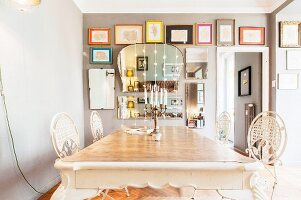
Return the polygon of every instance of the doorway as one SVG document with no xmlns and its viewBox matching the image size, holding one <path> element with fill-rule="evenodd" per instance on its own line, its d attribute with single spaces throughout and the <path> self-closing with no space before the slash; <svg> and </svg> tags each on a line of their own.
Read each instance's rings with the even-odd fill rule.
<svg viewBox="0 0 301 200">
<path fill-rule="evenodd" d="M 247 135 L 249 124 L 250 124 L 247 109 L 255 109 L 255 115 L 265 110 L 268 110 L 269 102 L 268 103 L 269 92 L 268 88 L 269 76 L 268 47 L 219 47 L 217 50 L 217 99 L 216 120 L 221 112 L 228 112 L 231 118 L 231 124 L 229 140 L 237 150 L 244 152 L 247 147 Z M 241 79 L 240 74 L 246 75 L 249 70 L 250 72 L 250 80 L 245 82 L 246 86 L 250 82 L 250 94 L 248 91 L 244 91 L 245 88 L 239 88 L 239 79 Z M 243 94 L 239 94 L 242 89 Z"/>
</svg>

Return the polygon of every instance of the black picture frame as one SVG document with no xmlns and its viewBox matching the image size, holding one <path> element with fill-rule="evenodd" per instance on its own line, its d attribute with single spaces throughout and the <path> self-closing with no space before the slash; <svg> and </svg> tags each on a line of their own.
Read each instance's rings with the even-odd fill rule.
<svg viewBox="0 0 301 200">
<path fill-rule="evenodd" d="M 147 57 L 142 56 L 138 56 L 140 57 L 137 57 L 136 62 L 136 67 L 137 71 L 148 71 L 148 57 L 146 56 Z M 144 57 L 146 62 L 145 66 L 144 66 L 143 62 L 144 64 Z"/>
<path fill-rule="evenodd" d="M 245 68 L 238 71 L 238 96 L 247 96 L 251 95 L 251 89 L 252 91 L 251 84 L 252 80 L 251 79 L 251 66 L 249 66 Z"/>
<path fill-rule="evenodd" d="M 193 35 L 194 29 L 194 25 L 166 25 L 165 28 L 166 37 L 165 40 L 167 44 L 180 44 L 189 45 L 193 45 L 194 43 L 193 39 L 194 39 Z M 172 31 L 175 30 L 187 30 L 187 40 L 186 42 L 182 41 L 172 41 Z"/>
<path fill-rule="evenodd" d="M 137 103 L 140 104 L 145 104 L 145 98 L 143 97 L 138 97 L 137 99 Z M 147 104 L 148 102 L 148 97 L 147 99 Z"/>
</svg>

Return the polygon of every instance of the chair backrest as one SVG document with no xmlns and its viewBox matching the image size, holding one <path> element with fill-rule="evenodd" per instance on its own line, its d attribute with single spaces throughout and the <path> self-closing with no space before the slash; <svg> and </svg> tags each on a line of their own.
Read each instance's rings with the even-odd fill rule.
<svg viewBox="0 0 301 200">
<path fill-rule="evenodd" d="M 231 118 L 228 112 L 222 112 L 219 116 L 217 123 L 217 139 L 220 141 L 227 143 L 228 141 L 229 134 L 231 129 Z"/>
<path fill-rule="evenodd" d="M 68 114 L 64 113 L 58 113 L 53 117 L 50 128 L 50 132 L 53 146 L 55 151 L 59 157 L 59 158 L 63 158 L 67 156 L 73 155 L 74 153 L 78 152 L 80 147 L 79 136 L 77 128 L 74 122 L 70 116 Z"/>
<path fill-rule="evenodd" d="M 286 146 L 287 138 L 285 125 L 281 117 L 276 113 L 271 111 L 267 111 L 261 113 L 255 117 L 251 124 L 249 129 L 247 138 L 248 148 L 246 151 L 249 155 L 249 156 L 261 161 L 265 164 L 272 164 L 279 160 L 279 158 L 282 154 Z"/>
<path fill-rule="evenodd" d="M 90 119 L 90 125 L 93 138 L 93 142 L 95 142 L 99 140 L 104 137 L 103 128 L 102 120 L 98 112 L 97 111 L 93 111 L 91 114 Z"/>
</svg>

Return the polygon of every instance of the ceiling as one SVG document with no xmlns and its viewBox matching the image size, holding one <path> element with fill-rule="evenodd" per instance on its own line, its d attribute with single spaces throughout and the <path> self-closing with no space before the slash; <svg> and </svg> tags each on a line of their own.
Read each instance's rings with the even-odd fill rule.
<svg viewBox="0 0 301 200">
<path fill-rule="evenodd" d="M 74 0 L 74 1 L 83 13 L 270 13 L 280 6 L 280 5 L 287 0 Z"/>
</svg>

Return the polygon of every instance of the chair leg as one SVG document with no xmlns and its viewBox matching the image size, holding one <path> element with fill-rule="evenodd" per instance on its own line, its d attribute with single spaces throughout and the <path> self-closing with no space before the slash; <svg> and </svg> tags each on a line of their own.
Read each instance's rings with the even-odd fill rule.
<svg viewBox="0 0 301 200">
<path fill-rule="evenodd" d="M 127 187 L 123 188 L 125 189 L 127 197 L 131 196 L 130 195 Z"/>
</svg>

